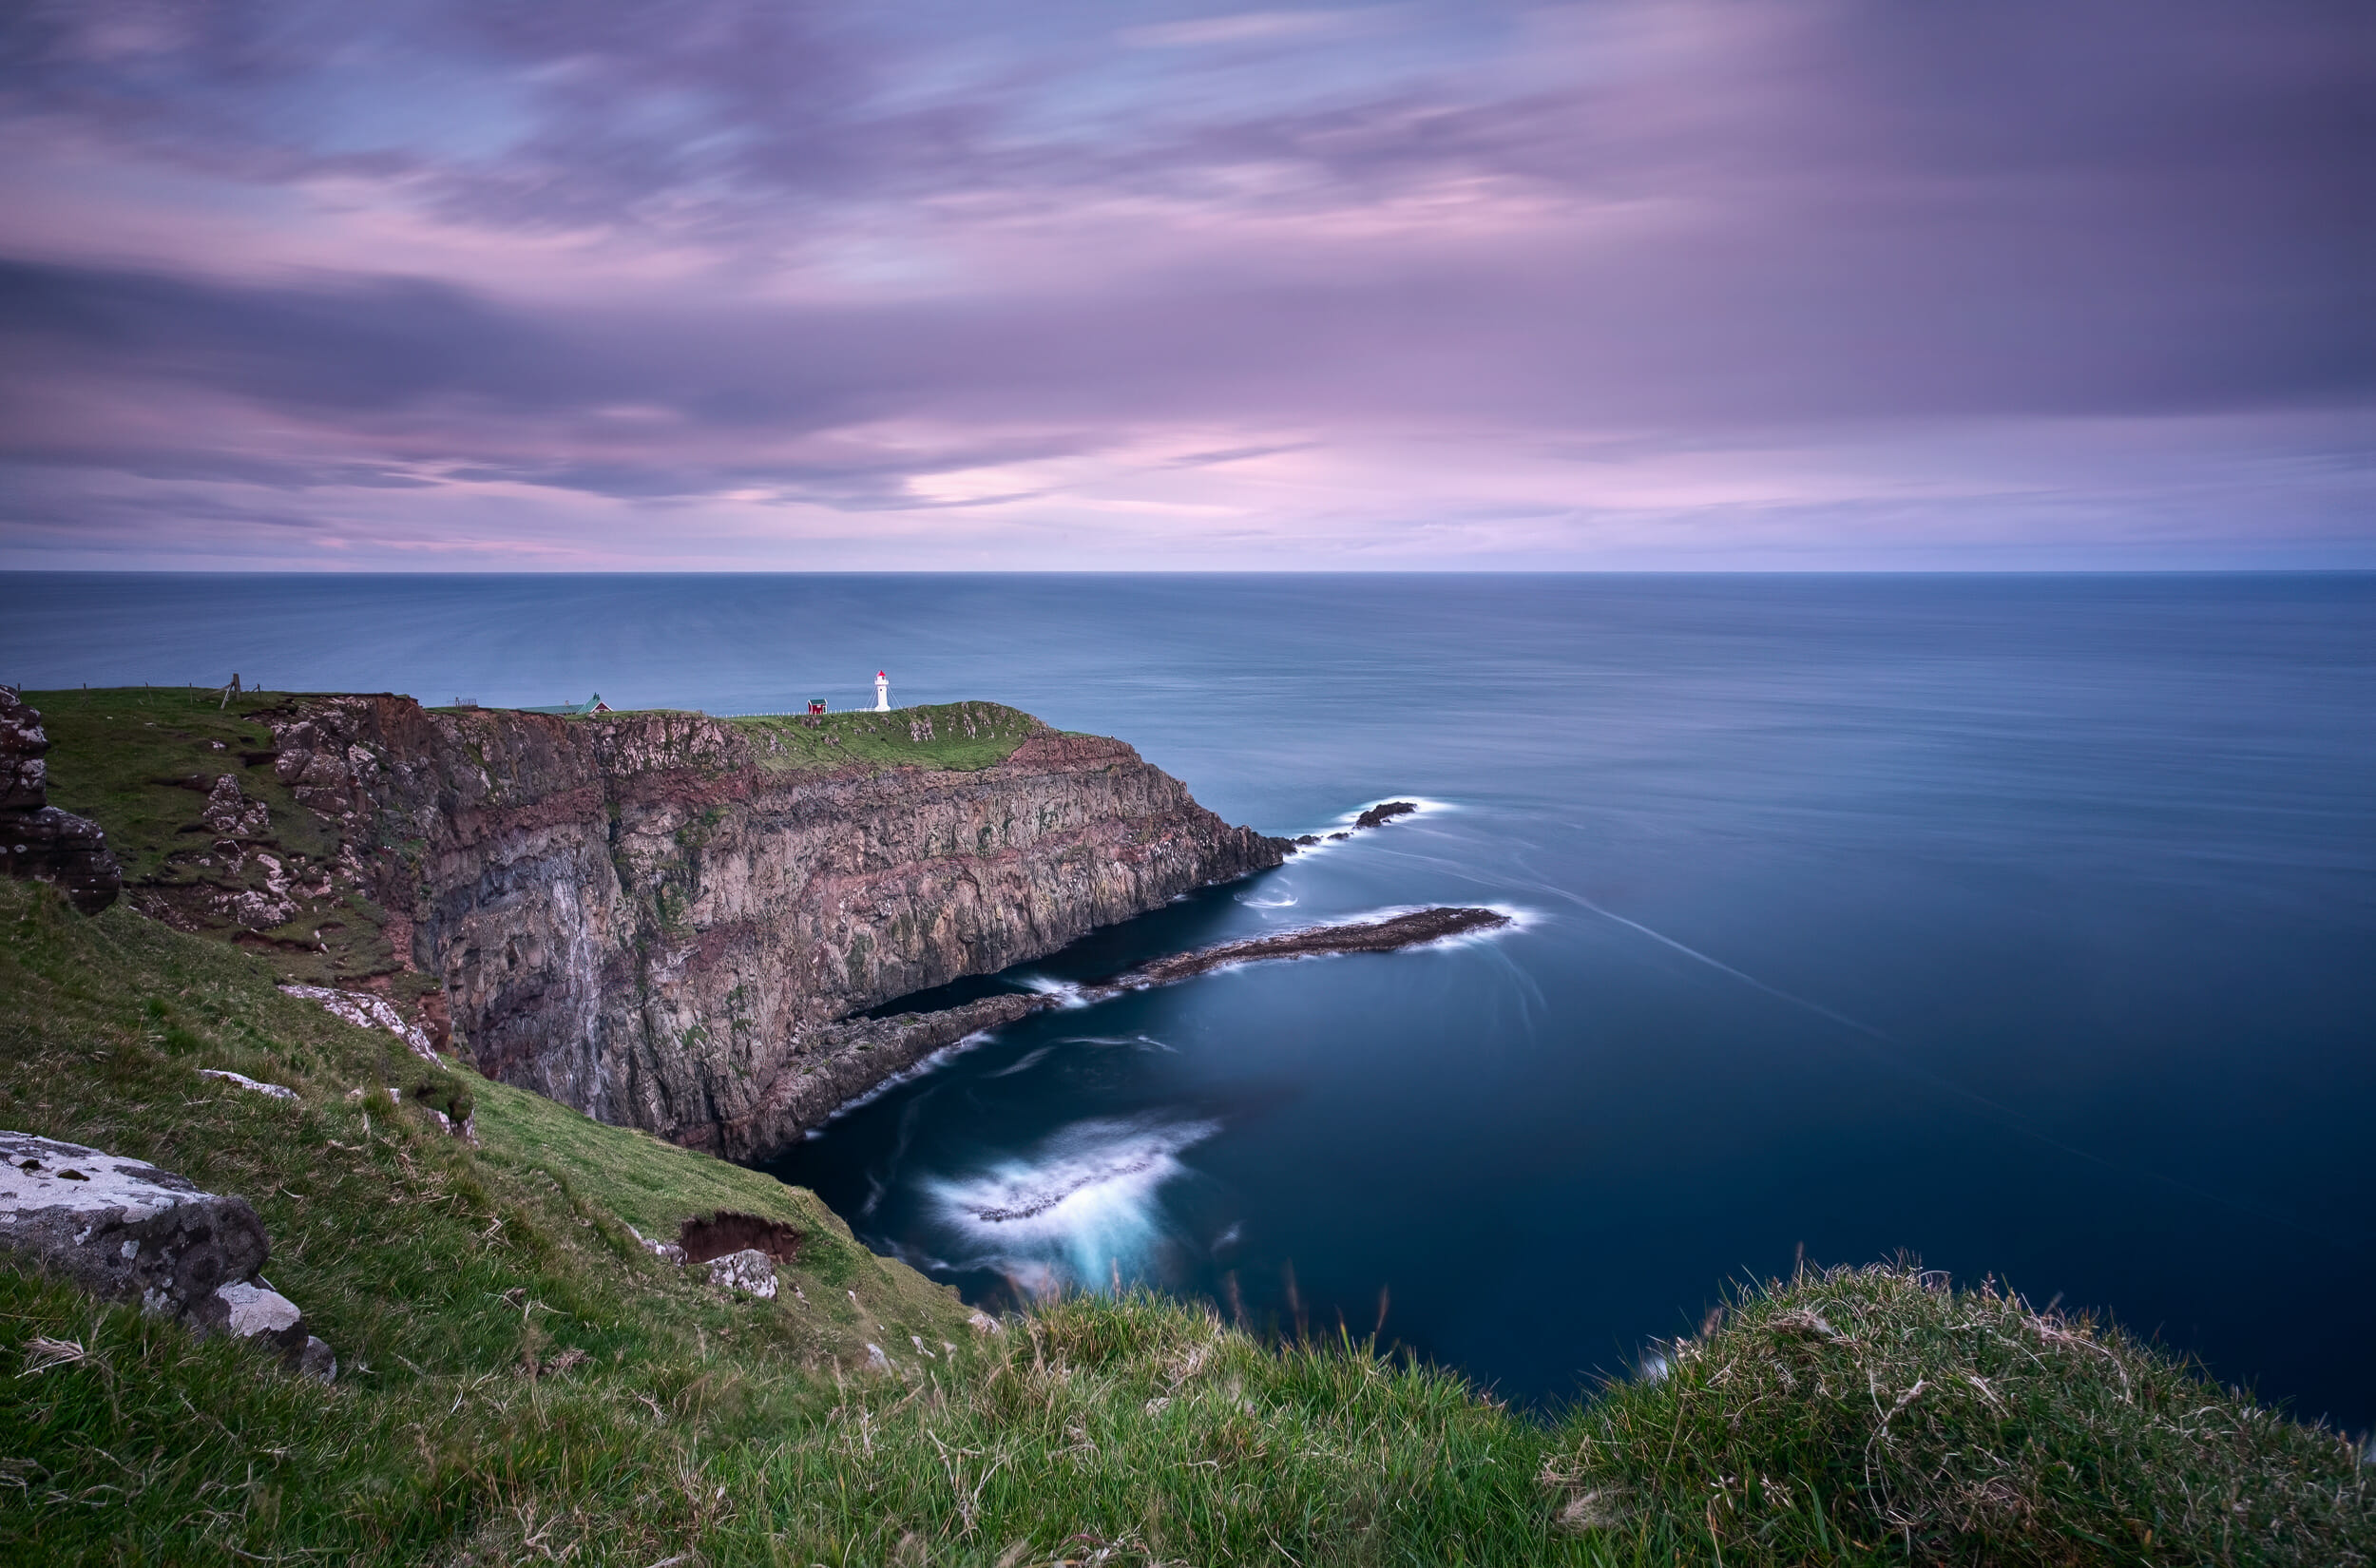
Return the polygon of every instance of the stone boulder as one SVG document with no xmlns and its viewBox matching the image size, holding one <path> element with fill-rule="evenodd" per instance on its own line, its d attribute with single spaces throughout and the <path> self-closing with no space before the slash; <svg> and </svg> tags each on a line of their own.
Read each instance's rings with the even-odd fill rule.
<svg viewBox="0 0 2376 1568">
<path fill-rule="evenodd" d="M 772 1299 L 777 1294 L 777 1279 L 773 1259 L 764 1252 L 752 1248 L 728 1253 L 708 1261 L 706 1267 L 711 1282 L 727 1289 L 763 1299 Z"/>
<path fill-rule="evenodd" d="M 271 1289 L 259 1273 L 269 1255 L 269 1239 L 253 1209 L 241 1198 L 206 1193 L 185 1178 L 140 1161 L 22 1133 L 0 1132 L 0 1249 L 104 1300 L 139 1303 L 144 1311 L 176 1318 L 202 1336 L 220 1332 L 271 1346 L 290 1367 L 326 1380 L 335 1376 L 335 1361 L 327 1346 L 310 1333 L 299 1308 Z"/>
<path fill-rule="evenodd" d="M 263 801 L 249 799 L 242 794 L 237 774 L 225 774 L 218 776 L 199 819 L 203 826 L 220 838 L 254 839 L 266 837 L 270 827 L 269 810 Z"/>
<path fill-rule="evenodd" d="M 93 915 L 112 904 L 122 889 L 122 871 L 96 823 L 46 804 L 46 755 L 49 746 L 37 711 L 25 704 L 16 689 L 0 685 L 0 860 L 9 874 L 50 882 L 61 889 L 77 910 Z"/>
</svg>

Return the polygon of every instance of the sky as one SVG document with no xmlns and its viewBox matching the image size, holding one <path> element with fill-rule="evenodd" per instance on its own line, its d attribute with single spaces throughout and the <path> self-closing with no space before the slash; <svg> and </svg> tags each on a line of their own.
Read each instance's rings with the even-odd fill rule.
<svg viewBox="0 0 2376 1568">
<path fill-rule="evenodd" d="M 0 10 L 0 568 L 418 571 L 885 570 L 2196 569 L 2376 567 L 2376 13 L 2363 1 L 1470 0 L 1250 10 L 1119 0 L 17 0 Z"/>
</svg>

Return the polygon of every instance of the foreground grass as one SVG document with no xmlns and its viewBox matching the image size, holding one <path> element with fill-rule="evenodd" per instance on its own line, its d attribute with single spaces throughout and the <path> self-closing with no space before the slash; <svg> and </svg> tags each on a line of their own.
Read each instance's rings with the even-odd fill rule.
<svg viewBox="0 0 2376 1568">
<path fill-rule="evenodd" d="M 46 889 L 0 881 L 0 1124 L 136 1154 L 256 1203 L 276 1241 L 271 1279 L 305 1308 L 346 1365 L 329 1389 L 0 1264 L 0 1559 L 69 1563 L 340 1562 L 1060 1563 L 2367 1563 L 2371 1524 L 2365 1475 L 2347 1445 L 2275 1418 L 2120 1335 L 1897 1268 L 1828 1273 L 1752 1291 L 1653 1381 L 1622 1385 L 1556 1422 L 1515 1416 L 1443 1372 L 1384 1361 L 1357 1343 L 1266 1347 L 1193 1306 L 1144 1297 L 1066 1300 L 985 1337 L 948 1292 L 862 1250 L 812 1195 L 410 1055 L 274 990 L 265 963 L 119 909 L 84 921 Z M 721 1207 L 784 1221 L 806 1237 L 775 1303 L 729 1296 L 649 1257 L 625 1226 L 655 1233 Z M 416 1105 L 473 1101 L 484 1149 L 447 1138 Z M 298 1090 L 295 1105 L 229 1090 L 195 1074 L 222 1065 Z"/>
<path fill-rule="evenodd" d="M 1659 1378 L 1615 1387 L 1566 1425 L 1567 1453 L 1545 1472 L 1565 1493 L 1568 1524 L 1696 1548 L 1728 1563 L 1900 1562 L 1995 1564 L 2175 1563 L 2363 1564 L 2376 1558 L 2376 1490 L 2352 1444 L 2288 1421 L 2113 1328 L 2038 1311 L 2002 1289 L 1950 1290 L 1945 1276 L 1905 1265 L 1822 1271 L 1746 1294 L 1701 1337 L 1670 1346 Z"/>
</svg>

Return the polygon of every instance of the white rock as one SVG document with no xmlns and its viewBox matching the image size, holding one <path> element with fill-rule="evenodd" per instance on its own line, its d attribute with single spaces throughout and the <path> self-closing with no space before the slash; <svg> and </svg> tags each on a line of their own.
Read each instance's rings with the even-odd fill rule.
<svg viewBox="0 0 2376 1568">
<path fill-rule="evenodd" d="M 243 1199 L 202 1192 L 184 1177 L 124 1157 L 26 1134 L 0 1132 L 0 1252 L 10 1252 L 104 1300 L 136 1302 L 147 1312 L 176 1318 L 201 1335 L 222 1332 L 270 1345 L 296 1369 L 327 1379 L 336 1365 L 327 1347 L 308 1333 L 299 1309 L 262 1282 L 259 1272 L 269 1254 L 269 1240 L 251 1207 Z M 289 1090 L 240 1080 L 247 1086 L 287 1095 Z"/>
<path fill-rule="evenodd" d="M 299 1098 L 297 1092 L 285 1086 L 262 1082 L 233 1071 L 213 1069 L 201 1069 L 198 1076 L 228 1081 L 241 1088 L 278 1099 L 294 1101 Z"/>
<path fill-rule="evenodd" d="M 227 1331 L 234 1337 L 246 1338 L 259 1333 L 279 1333 L 296 1326 L 303 1316 L 299 1309 L 285 1297 L 259 1284 L 236 1283 L 220 1287 L 217 1292 L 228 1309 Z"/>
<path fill-rule="evenodd" d="M 440 1061 L 424 1031 L 406 1021 L 391 1003 L 374 993 L 299 985 L 282 985 L 278 988 L 287 995 L 315 1002 L 340 1019 L 360 1027 L 384 1029 L 401 1039 L 414 1054 L 434 1064 Z"/>
<path fill-rule="evenodd" d="M 629 1225 L 628 1231 L 643 1248 L 664 1262 L 680 1266 L 686 1263 L 686 1254 L 682 1246 L 673 1242 L 666 1242 L 643 1236 L 640 1231 Z"/>
<path fill-rule="evenodd" d="M 777 1280 L 773 1260 L 764 1252 L 756 1249 L 744 1249 L 711 1260 L 706 1264 L 712 1283 L 762 1299 L 773 1299 L 777 1291 Z"/>
</svg>

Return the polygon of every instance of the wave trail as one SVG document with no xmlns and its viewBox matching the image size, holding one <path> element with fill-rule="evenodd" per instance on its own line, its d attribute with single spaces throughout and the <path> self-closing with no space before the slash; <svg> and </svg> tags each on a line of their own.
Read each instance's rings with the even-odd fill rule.
<svg viewBox="0 0 2376 1568">
<path fill-rule="evenodd" d="M 1142 1274 L 1156 1245 L 1166 1233 L 1158 1194 L 1164 1184 L 1188 1174 L 1177 1156 L 1218 1131 L 1218 1122 L 1150 1119 L 1081 1121 L 1054 1135 L 1023 1157 L 1006 1159 L 967 1177 L 935 1179 L 926 1185 L 940 1217 L 974 1252 L 967 1266 L 991 1269 L 1047 1288 L 1102 1286 L 1112 1279 Z"/>
<path fill-rule="evenodd" d="M 1805 1010 L 1889 1049 L 1870 1052 L 1874 1059 L 1986 1112 L 2004 1126 L 2059 1152 L 2111 1172 L 2156 1182 L 2173 1190 L 2306 1233 L 2362 1247 L 2370 1245 L 2368 1236 L 2322 1231 L 2289 1216 L 2143 1166 L 2117 1160 L 2071 1143 L 2041 1128 L 2023 1113 L 1907 1057 L 1906 1042 L 1887 1032 L 1824 1004 L 1772 985 L 1645 925 L 1609 909 L 1583 895 L 1546 884 L 1536 884 L 1540 889 L 1564 899 L 1763 993 Z"/>
</svg>

